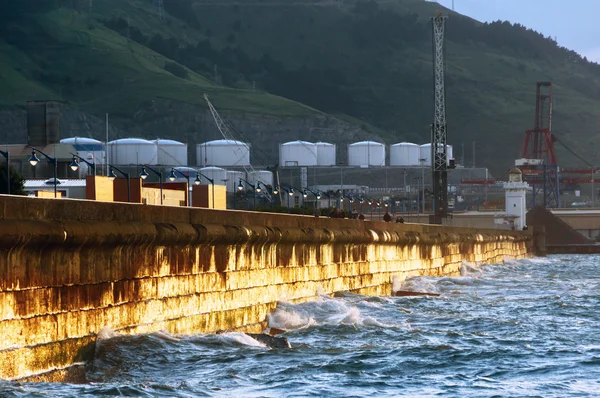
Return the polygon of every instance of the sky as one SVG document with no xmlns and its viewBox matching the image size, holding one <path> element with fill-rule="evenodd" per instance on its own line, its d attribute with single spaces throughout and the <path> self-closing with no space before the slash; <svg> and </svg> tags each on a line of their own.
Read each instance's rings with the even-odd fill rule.
<svg viewBox="0 0 600 398">
<path fill-rule="evenodd" d="M 559 45 L 569 48 L 585 56 L 591 61 L 600 62 L 600 24 L 597 23 L 600 12 L 600 0 L 454 0 L 455 11 L 483 22 L 490 22 L 498 20 L 507 20 L 514 23 L 518 23 L 535 30 L 547 36 L 555 37 Z M 448 8 L 452 8 L 452 0 L 437 0 L 437 2 Z"/>
</svg>

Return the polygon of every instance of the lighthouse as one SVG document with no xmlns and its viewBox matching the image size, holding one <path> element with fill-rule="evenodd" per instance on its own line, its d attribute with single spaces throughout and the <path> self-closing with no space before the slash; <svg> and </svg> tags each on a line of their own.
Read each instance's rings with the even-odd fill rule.
<svg viewBox="0 0 600 398">
<path fill-rule="evenodd" d="M 526 219 L 526 195 L 529 185 L 523 181 L 523 175 L 521 170 L 515 167 L 509 171 L 509 175 L 508 182 L 504 183 L 506 211 L 505 211 L 507 218 L 513 219 L 514 230 L 522 230 L 525 225 Z"/>
</svg>

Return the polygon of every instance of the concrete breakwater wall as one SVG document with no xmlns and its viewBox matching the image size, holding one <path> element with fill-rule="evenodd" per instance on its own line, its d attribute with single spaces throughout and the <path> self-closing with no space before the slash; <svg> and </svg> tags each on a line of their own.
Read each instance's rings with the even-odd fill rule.
<svg viewBox="0 0 600 398">
<path fill-rule="evenodd" d="M 302 301 L 314 298 L 318 292 L 329 294 L 341 291 L 385 295 L 410 275 L 458 275 L 463 261 L 485 263 L 502 261 L 504 257 L 520 258 L 530 255 L 532 243 L 531 233 L 406 224 L 395 224 L 262 213 L 182 208 L 85 201 L 0 196 L 0 379 L 59 380 L 67 376 L 75 364 L 91 358 L 97 333 L 105 327 L 124 333 L 145 333 L 164 329 L 173 334 L 206 333 L 222 330 L 259 331 L 265 326 L 265 317 L 274 310 L 278 300 Z"/>
</svg>

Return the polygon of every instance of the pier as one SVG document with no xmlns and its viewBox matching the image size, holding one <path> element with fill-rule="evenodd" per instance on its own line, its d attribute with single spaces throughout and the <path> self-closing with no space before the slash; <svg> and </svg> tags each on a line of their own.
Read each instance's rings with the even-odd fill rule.
<svg viewBox="0 0 600 398">
<path fill-rule="evenodd" d="M 266 317 L 276 308 L 278 301 L 301 302 L 342 291 L 368 295 L 393 295 L 407 277 L 458 275 L 463 263 L 498 263 L 506 259 L 532 256 L 534 249 L 533 232 L 464 228 L 407 223 L 403 224 L 294 215 L 88 201 L 83 200 L 31 198 L 0 195 L 0 327 L 3 337 L 0 343 L 0 378 L 14 380 L 69 380 L 83 374 L 83 364 L 93 357 L 96 336 L 105 327 L 122 334 L 139 334 L 165 330 L 172 334 L 212 333 L 225 330 L 259 332 L 264 330 Z"/>
</svg>

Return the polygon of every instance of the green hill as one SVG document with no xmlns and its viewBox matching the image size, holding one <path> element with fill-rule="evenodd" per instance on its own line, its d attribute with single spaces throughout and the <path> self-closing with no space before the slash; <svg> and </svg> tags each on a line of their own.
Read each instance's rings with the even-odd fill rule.
<svg viewBox="0 0 600 398">
<path fill-rule="evenodd" d="M 22 107 L 27 99 L 60 98 L 85 114 L 101 116 L 110 112 L 115 135 L 161 136 L 194 142 L 218 136 L 201 94 L 207 93 L 216 107 L 231 119 L 249 142 L 262 149 L 267 163 L 275 159 L 278 142 L 289 139 L 325 139 L 342 145 L 355 139 L 377 136 L 388 144 L 408 140 L 420 143 L 429 141 L 429 127 L 432 117 L 431 37 L 429 19 L 440 5 L 418 0 L 357 1 L 319 0 L 221 2 L 210 0 L 164 0 L 164 17 L 154 0 L 29 0 L 0 7 L 0 105 L 7 109 Z M 518 154 L 523 132 L 533 126 L 535 81 L 553 81 L 556 103 L 552 128 L 559 139 L 590 160 L 598 156 L 593 146 L 598 130 L 600 90 L 600 67 L 524 26 L 502 23 L 484 24 L 445 10 L 450 16 L 447 26 L 447 60 L 448 140 L 455 145 L 455 156 L 470 165 L 472 142 L 476 141 L 477 163 L 498 172 L 508 169 Z M 558 148 L 560 166 L 576 165 L 573 156 Z M 102 131 L 92 127 L 78 135 L 102 136 Z"/>
</svg>

